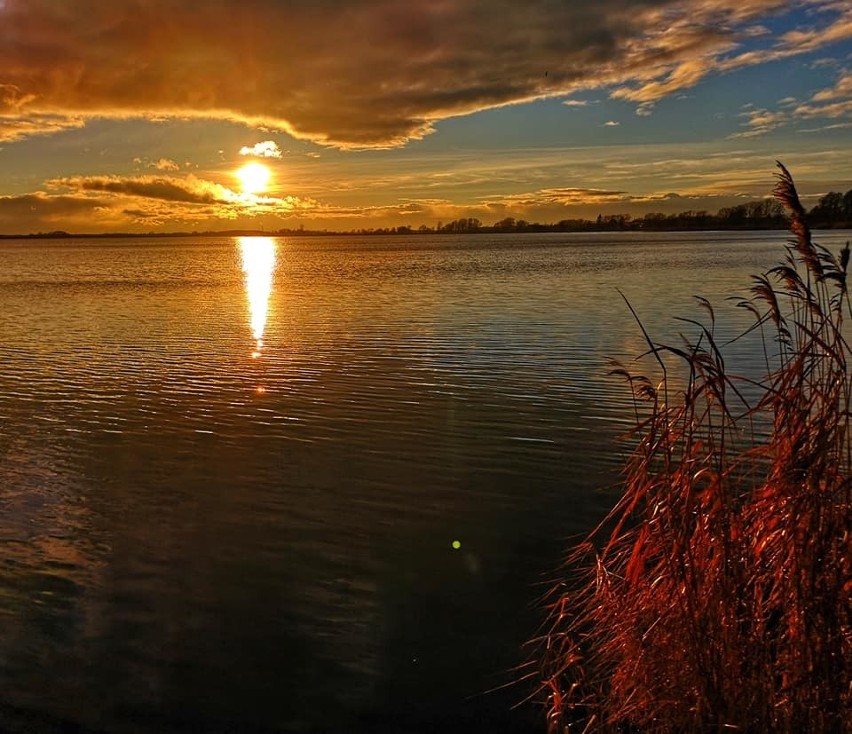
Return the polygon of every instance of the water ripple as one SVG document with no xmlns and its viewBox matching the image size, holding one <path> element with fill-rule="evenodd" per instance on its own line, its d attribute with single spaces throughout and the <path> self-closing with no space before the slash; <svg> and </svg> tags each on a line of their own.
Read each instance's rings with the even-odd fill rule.
<svg viewBox="0 0 852 734">
<path fill-rule="evenodd" d="M 198 730 L 354 730 L 366 718 L 428 732 L 428 711 L 443 711 L 465 731 L 490 707 L 515 701 L 474 698 L 519 661 L 518 645 L 535 629 L 534 584 L 560 562 L 567 538 L 588 529 L 605 512 L 627 446 L 618 439 L 632 424 L 634 407 L 623 383 L 607 375 L 611 356 L 629 361 L 647 347 L 617 290 L 623 291 L 657 340 L 675 339 L 684 326 L 672 317 L 695 314 L 693 293 L 721 303 L 776 260 L 783 235 L 697 234 L 646 238 L 551 236 L 472 238 L 277 239 L 259 243 L 259 274 L 249 275 L 251 243 L 203 240 L 135 242 L 0 243 L 5 268 L 0 276 L 0 588 L 0 678 L 7 703 L 81 726 L 119 731 L 179 731 L 189 720 Z M 758 367 L 756 346 L 742 341 L 731 358 L 746 370 Z M 733 335 L 745 322 L 720 307 L 719 329 Z"/>
</svg>

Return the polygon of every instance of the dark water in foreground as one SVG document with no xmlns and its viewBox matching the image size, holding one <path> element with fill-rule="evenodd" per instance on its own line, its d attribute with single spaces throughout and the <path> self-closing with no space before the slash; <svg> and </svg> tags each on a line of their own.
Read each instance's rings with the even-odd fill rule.
<svg viewBox="0 0 852 734">
<path fill-rule="evenodd" d="M 702 294 L 720 304 L 722 330 L 743 324 L 722 299 L 745 290 L 749 275 L 777 262 L 784 233 L 441 238 L 0 242 L 0 725 L 15 730 L 86 730 L 118 732 L 240 731 L 527 732 L 540 712 L 511 706 L 530 692 L 521 685 L 506 689 L 542 616 L 535 603 L 573 534 L 587 530 L 609 504 L 620 448 L 614 441 L 631 417 L 624 387 L 606 376 L 607 357 L 639 354 L 644 344 L 615 288 L 621 288 L 658 337 L 670 337 L 682 328 L 671 317 L 697 314 L 690 296 Z M 822 238 L 836 250 L 849 233 Z M 738 356 L 747 366 L 754 356 L 740 344 Z"/>
</svg>

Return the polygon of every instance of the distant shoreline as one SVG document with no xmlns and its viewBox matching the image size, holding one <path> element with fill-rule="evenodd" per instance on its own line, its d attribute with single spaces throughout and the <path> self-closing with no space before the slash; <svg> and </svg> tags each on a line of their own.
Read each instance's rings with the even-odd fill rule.
<svg viewBox="0 0 852 734">
<path fill-rule="evenodd" d="M 745 232 L 766 231 L 786 231 L 784 225 L 759 227 L 738 226 L 718 227 L 685 227 L 679 228 L 651 227 L 612 229 L 557 229 L 543 225 L 516 231 L 509 231 L 487 227 L 464 232 L 439 230 L 417 231 L 356 230 L 344 231 L 312 230 L 245 230 L 150 232 L 145 233 L 125 232 L 91 233 L 72 233 L 61 231 L 20 234 L 0 234 L 0 240 L 102 239 L 130 239 L 224 237 L 306 237 L 379 236 L 406 236 L 417 237 L 429 235 L 445 236 L 463 234 L 467 235 L 510 234 L 581 234 L 661 232 L 696 232 L 741 231 Z M 822 230 L 839 230 L 852 229 L 852 225 L 841 222 L 841 226 L 817 227 Z"/>
<path fill-rule="evenodd" d="M 532 222 L 508 216 L 488 225 L 477 218 L 461 218 L 431 226 L 422 224 L 416 228 L 410 225 L 375 228 L 361 228 L 342 231 L 307 229 L 303 226 L 273 230 L 245 228 L 241 229 L 161 232 L 146 232 L 71 233 L 61 230 L 24 234 L 0 235 L 0 240 L 21 239 L 30 240 L 84 238 L 152 238 L 286 236 L 291 237 L 404 235 L 402 236 L 510 234 L 646 232 L 785 231 L 790 223 L 778 200 L 764 199 L 723 208 L 715 214 L 705 211 L 689 210 L 673 214 L 651 213 L 635 218 L 629 214 L 600 214 L 594 219 L 577 218 L 548 223 Z M 835 191 L 824 195 L 808 214 L 812 229 L 852 229 L 852 188 L 844 194 Z"/>
</svg>

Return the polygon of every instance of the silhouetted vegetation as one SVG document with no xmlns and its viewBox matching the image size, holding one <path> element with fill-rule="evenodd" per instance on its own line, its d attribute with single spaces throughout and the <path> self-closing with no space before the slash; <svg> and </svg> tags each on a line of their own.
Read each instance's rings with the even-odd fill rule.
<svg viewBox="0 0 852 734">
<path fill-rule="evenodd" d="M 714 214 L 703 210 L 690 210 L 673 214 L 649 213 L 641 217 L 633 217 L 629 214 L 598 215 L 595 219 L 566 219 L 547 224 L 506 217 L 489 226 L 474 218 L 465 218 L 437 224 L 435 228 L 422 225 L 416 229 L 409 226 L 357 230 L 357 234 L 376 235 L 404 234 L 515 233 L 626 231 L 748 230 L 786 229 L 787 223 L 783 205 L 773 197 L 721 209 Z M 830 192 L 822 197 L 809 213 L 810 220 L 815 228 L 852 228 L 852 189 L 844 193 Z"/>
<path fill-rule="evenodd" d="M 408 225 L 340 231 L 324 229 L 307 229 L 303 226 L 275 230 L 247 229 L 182 232 L 174 232 L 69 234 L 63 231 L 30 234 L 0 235 L 0 239 L 37 239 L 77 237 L 108 237 L 112 238 L 214 236 L 340 236 L 356 234 L 361 235 L 403 235 L 572 232 L 734 230 L 785 229 L 787 221 L 781 204 L 776 199 L 765 199 L 723 208 L 714 214 L 701 210 L 690 210 L 674 214 L 650 213 L 636 218 L 628 214 L 599 215 L 594 219 L 566 219 L 553 223 L 539 223 L 506 217 L 489 226 L 476 218 L 460 218 L 446 223 L 440 222 L 433 227 L 423 224 L 416 227 Z M 823 196 L 809 212 L 809 218 L 814 228 L 852 229 L 852 189 L 844 193 L 830 192 Z"/>
<path fill-rule="evenodd" d="M 656 345 L 642 328 L 661 377 L 660 382 L 617 365 L 615 371 L 631 386 L 636 410 L 635 448 L 625 470 L 623 495 L 605 522 L 572 555 L 562 583 L 552 592 L 550 625 L 541 641 L 542 690 L 547 694 L 550 732 L 598 732 L 852 732 L 852 435 L 850 431 L 850 347 L 843 335 L 851 307 L 847 290 L 848 243 L 838 257 L 813 242 L 809 225 L 789 173 L 782 168 L 774 195 L 788 213 L 793 238 L 785 262 L 754 279 L 750 298 L 738 304 L 755 316 L 754 336 L 762 333 L 767 376 L 757 383 L 730 374 L 714 329 L 714 312 L 704 300 L 708 324 L 685 320 L 697 329 L 697 337 L 679 346 Z M 666 362 L 679 360 L 685 372 L 681 389 Z M 834 197 L 811 215 L 827 216 Z"/>
</svg>

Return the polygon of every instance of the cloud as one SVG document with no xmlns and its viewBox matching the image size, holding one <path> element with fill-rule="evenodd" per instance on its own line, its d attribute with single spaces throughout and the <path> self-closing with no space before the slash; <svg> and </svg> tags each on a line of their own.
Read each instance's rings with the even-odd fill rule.
<svg viewBox="0 0 852 734">
<path fill-rule="evenodd" d="M 565 205 L 612 202 L 625 200 L 626 192 L 600 189 L 563 187 L 562 188 L 544 189 L 535 194 L 536 199 Z"/>
<path fill-rule="evenodd" d="M 298 213 L 323 211 L 328 207 L 313 199 L 295 196 L 264 196 L 246 193 L 238 193 L 218 183 L 199 178 L 191 174 L 182 178 L 174 176 L 80 176 L 56 178 L 45 182 L 49 189 L 70 191 L 62 196 L 80 201 L 91 201 L 90 197 L 97 197 L 99 206 L 126 213 L 133 212 L 133 221 L 165 222 L 170 221 L 199 221 L 207 219 L 235 219 L 239 217 L 254 217 L 267 214 L 284 217 Z"/>
<path fill-rule="evenodd" d="M 809 133 L 820 132 L 825 130 L 844 129 L 852 128 L 852 122 L 846 122 L 842 123 L 835 123 L 813 128 L 803 128 L 796 131 L 799 133 Z"/>
<path fill-rule="evenodd" d="M 747 117 L 746 130 L 731 134 L 730 138 L 746 138 L 759 136 L 781 127 L 790 125 L 803 120 L 826 119 L 834 120 L 848 118 L 852 121 L 852 72 L 842 70 L 834 86 L 816 92 L 807 102 L 797 104 L 795 98 L 786 98 L 779 101 L 778 110 L 772 111 L 766 109 L 752 108 L 741 114 Z M 846 121 L 800 130 L 798 132 L 815 132 L 848 127 Z"/>
<path fill-rule="evenodd" d="M 8 233 L 24 234 L 32 232 L 62 230 L 77 227 L 91 227 L 92 221 L 107 228 L 115 220 L 111 215 L 109 204 L 101 198 L 71 195 L 52 195 L 40 192 L 16 196 L 0 196 L 0 231 Z"/>
<path fill-rule="evenodd" d="M 729 136 L 731 139 L 746 138 L 759 136 L 769 132 L 785 124 L 789 121 L 789 114 L 783 111 L 773 112 L 763 108 L 753 108 L 739 115 L 747 118 L 747 130 L 735 133 Z"/>
<path fill-rule="evenodd" d="M 282 153 L 277 144 L 271 140 L 259 142 L 251 147 L 243 146 L 238 153 L 242 156 L 252 156 L 266 158 L 282 158 Z"/>
<path fill-rule="evenodd" d="M 218 184 L 189 176 L 184 179 L 166 176 L 142 176 L 130 177 L 108 176 L 90 176 L 88 177 L 70 177 L 53 179 L 45 183 L 52 188 L 68 188 L 83 191 L 94 191 L 157 199 L 174 202 L 205 204 L 226 204 L 241 201 L 240 195 Z"/>
<path fill-rule="evenodd" d="M 499 197 L 489 197 L 491 203 L 498 201 L 505 205 L 536 207 L 556 204 L 564 207 L 593 206 L 608 204 L 633 204 L 666 201 L 683 198 L 679 195 L 674 193 L 632 194 L 626 191 L 589 188 L 566 187 L 542 189 L 531 193 Z"/>
<path fill-rule="evenodd" d="M 26 117 L 6 116 L 0 115 L 0 142 L 10 142 L 37 135 L 49 135 L 71 129 L 84 127 L 85 122 L 82 118 L 59 115 L 46 115 L 36 114 Z"/>
<path fill-rule="evenodd" d="M 649 211 L 672 213 L 689 209 L 714 211 L 753 198 L 765 198 L 771 189 L 777 146 L 757 140 L 747 146 L 688 143 L 635 146 L 623 145 L 566 150 L 534 148 L 520 154 L 484 155 L 481 150 L 411 152 L 421 161 L 417 166 L 378 173 L 364 155 L 365 167 L 347 189 L 334 190 L 333 183 L 341 179 L 340 156 L 325 156 L 319 161 L 293 156 L 294 178 L 310 182 L 291 195 L 256 197 L 236 193 L 216 182 L 182 175 L 86 176 L 53 179 L 49 193 L 0 198 L 0 232 L 17 233 L 63 229 L 71 232 L 182 230 L 297 227 L 340 229 L 367 227 L 430 224 L 470 216 L 491 223 L 507 216 L 530 221 L 552 222 L 578 217 L 593 218 L 600 213 L 642 215 Z M 849 188 L 842 164 L 848 152 L 841 142 L 831 148 L 796 154 L 795 169 L 801 197 L 812 203 L 826 191 Z M 422 182 L 447 182 L 424 197 Z M 565 186 L 565 181 L 584 181 L 583 185 Z M 457 187 L 458 179 L 474 185 Z"/>
<path fill-rule="evenodd" d="M 42 218 L 61 222 L 80 214 L 90 214 L 96 210 L 104 208 L 106 204 L 102 200 L 63 195 L 64 196 L 52 196 L 42 193 L 34 193 L 17 196 L 0 196 L 0 221 L 10 218 L 19 218 L 23 216 L 36 214 Z"/>
<path fill-rule="evenodd" d="M 847 100 L 852 98 L 852 72 L 846 71 L 841 74 L 836 83 L 833 87 L 822 90 L 814 94 L 811 99 L 812 102 L 833 102 L 839 100 Z"/>
<path fill-rule="evenodd" d="M 571 99 L 563 101 L 563 105 L 570 107 L 583 107 L 588 106 L 589 103 L 588 100 L 582 100 Z"/>
<path fill-rule="evenodd" d="M 150 164 L 153 168 L 162 171 L 176 171 L 180 170 L 180 165 L 174 161 L 169 159 L 162 158 Z"/>
<path fill-rule="evenodd" d="M 646 105 L 694 85 L 709 74 L 819 49 L 850 37 L 852 22 L 844 6 L 831 0 L 809 0 L 815 25 L 772 37 L 764 20 L 794 10 L 788 0 L 598 0 L 594 3 L 502 0 L 439 0 L 411 3 L 381 0 L 318 3 L 313 0 L 222 0 L 200 3 L 195 0 L 136 0 L 132 3 L 101 0 L 3 0 L 0 19 L 0 140 L 53 132 L 99 117 L 161 119 L 195 117 L 236 121 L 339 147 L 389 147 L 428 135 L 442 119 L 509 104 L 548 97 L 563 97 L 591 89 L 611 90 L 614 97 Z M 767 48 L 748 49 L 758 41 Z"/>
<path fill-rule="evenodd" d="M 609 120 L 605 122 L 604 121 L 603 126 L 608 127 L 615 127 L 620 125 L 620 122 L 611 120 Z"/>
<path fill-rule="evenodd" d="M 657 33 L 650 34 L 645 52 L 655 49 L 656 53 L 648 55 L 648 67 L 635 75 L 636 79 L 613 90 L 611 97 L 645 104 L 654 102 L 679 90 L 692 87 L 711 74 L 729 72 L 742 67 L 763 64 L 811 52 L 852 38 L 852 10 L 828 0 L 813 0 L 808 4 L 815 13 L 821 11 L 829 18 L 818 26 L 789 31 L 774 39 L 772 44 L 764 48 L 742 51 L 742 41 L 748 37 L 766 35 L 766 28 L 760 26 L 759 33 L 747 26 L 736 29 L 730 25 L 731 18 L 754 19 L 760 12 L 781 11 L 783 2 L 745 0 L 739 8 L 727 7 L 733 15 L 727 18 L 718 13 L 728 4 L 726 0 L 715 0 L 706 4 L 693 17 L 679 16 Z M 708 20 L 715 17 L 720 29 L 715 33 Z"/>
</svg>

